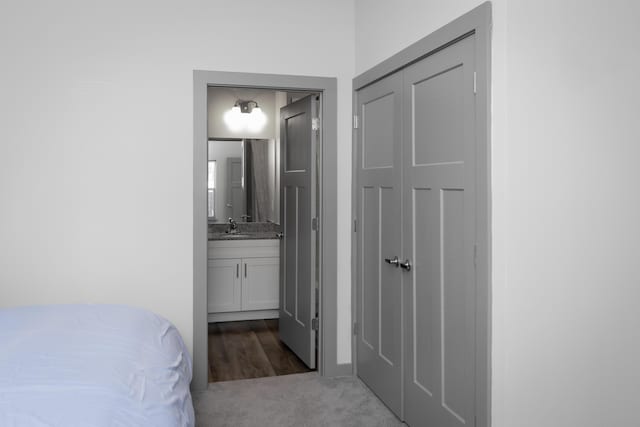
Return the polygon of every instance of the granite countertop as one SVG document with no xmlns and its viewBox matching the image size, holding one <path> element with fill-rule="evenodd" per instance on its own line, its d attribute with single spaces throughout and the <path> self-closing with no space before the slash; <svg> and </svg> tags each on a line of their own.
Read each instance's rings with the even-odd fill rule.
<svg viewBox="0 0 640 427">
<path fill-rule="evenodd" d="M 281 230 L 280 224 L 268 223 L 254 223 L 238 222 L 237 227 L 238 233 L 228 233 L 229 228 L 228 224 L 222 223 L 208 225 L 208 240 L 253 240 L 278 239 L 277 235 Z"/>
<path fill-rule="evenodd" d="M 249 240 L 272 239 L 278 239 L 277 232 L 242 232 L 234 234 L 222 232 L 220 233 L 209 233 L 208 240 Z"/>
</svg>

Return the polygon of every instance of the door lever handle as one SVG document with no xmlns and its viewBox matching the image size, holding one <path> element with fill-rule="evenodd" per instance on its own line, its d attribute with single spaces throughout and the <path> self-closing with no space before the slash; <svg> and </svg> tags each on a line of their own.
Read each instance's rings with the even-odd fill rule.
<svg viewBox="0 0 640 427">
<path fill-rule="evenodd" d="M 396 269 L 399 265 L 399 261 L 397 256 L 396 255 L 393 259 L 385 258 L 385 262 L 391 265 L 395 265 L 396 267 Z"/>
<path fill-rule="evenodd" d="M 399 265 L 402 268 L 407 271 L 411 271 L 411 264 L 409 260 L 407 258 L 404 262 L 400 262 Z"/>
</svg>

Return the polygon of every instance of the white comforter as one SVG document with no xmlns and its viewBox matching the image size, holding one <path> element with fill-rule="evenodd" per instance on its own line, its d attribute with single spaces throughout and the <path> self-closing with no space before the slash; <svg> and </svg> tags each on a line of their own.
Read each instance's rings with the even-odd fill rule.
<svg viewBox="0 0 640 427">
<path fill-rule="evenodd" d="M 194 426 L 194 415 L 189 387 L 192 371 L 191 360 L 180 335 L 170 322 L 150 312 L 125 306 L 109 305 L 61 305 L 52 306 L 26 307 L 0 310 L 0 426 L 84 426 Z"/>
</svg>

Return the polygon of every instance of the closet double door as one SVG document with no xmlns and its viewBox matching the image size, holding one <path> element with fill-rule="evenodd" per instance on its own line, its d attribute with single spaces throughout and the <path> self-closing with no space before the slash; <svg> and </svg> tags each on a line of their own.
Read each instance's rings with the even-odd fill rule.
<svg viewBox="0 0 640 427">
<path fill-rule="evenodd" d="M 474 425 L 475 381 L 475 278 L 474 257 L 476 234 L 475 170 L 476 166 L 474 55 L 474 37 L 470 36 L 446 48 L 361 89 L 355 94 L 359 124 L 356 134 L 356 271 L 357 291 L 356 360 L 358 376 L 403 420 L 413 427 L 428 426 L 440 427 Z"/>
</svg>

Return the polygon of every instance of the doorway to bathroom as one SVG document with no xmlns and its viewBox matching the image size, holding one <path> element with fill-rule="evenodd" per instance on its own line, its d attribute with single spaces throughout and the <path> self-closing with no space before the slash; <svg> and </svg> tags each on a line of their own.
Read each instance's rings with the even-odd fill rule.
<svg viewBox="0 0 640 427">
<path fill-rule="evenodd" d="M 196 71 L 194 77 L 194 374 L 192 389 L 202 389 L 207 382 L 304 372 L 315 369 L 322 375 L 336 375 L 338 370 L 335 360 L 336 322 L 335 279 L 336 261 L 324 253 L 335 254 L 336 236 L 328 230 L 335 230 L 335 192 L 336 114 L 335 79 L 306 77 Z"/>
<path fill-rule="evenodd" d="M 207 160 L 207 206 L 208 210 L 207 255 L 208 382 L 255 378 L 306 372 L 316 369 L 318 307 L 316 297 L 319 284 L 317 223 L 320 217 L 318 200 L 321 94 L 313 91 L 294 92 L 252 88 L 209 86 L 207 96 L 208 143 Z"/>
</svg>

